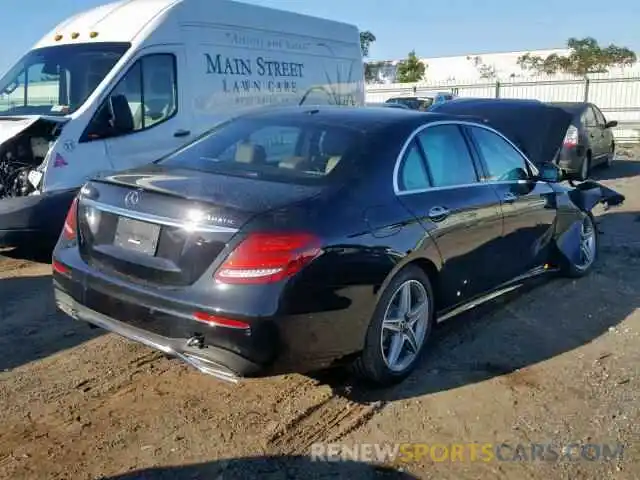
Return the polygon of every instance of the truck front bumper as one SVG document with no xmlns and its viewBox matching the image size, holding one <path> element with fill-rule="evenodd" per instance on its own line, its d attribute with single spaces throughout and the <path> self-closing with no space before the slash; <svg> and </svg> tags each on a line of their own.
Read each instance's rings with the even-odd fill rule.
<svg viewBox="0 0 640 480">
<path fill-rule="evenodd" d="M 0 247 L 9 246 L 23 246 L 35 241 L 52 243 L 56 241 L 62 228 L 68 210 L 78 190 L 72 189 L 44 193 L 40 195 L 35 195 L 23 197 L 5 198 L 0 200 Z"/>
</svg>

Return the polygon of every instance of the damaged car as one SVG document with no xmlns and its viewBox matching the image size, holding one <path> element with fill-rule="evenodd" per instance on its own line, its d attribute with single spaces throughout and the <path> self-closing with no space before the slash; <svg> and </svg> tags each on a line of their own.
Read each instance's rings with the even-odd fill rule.
<svg viewBox="0 0 640 480">
<path fill-rule="evenodd" d="M 598 231 L 591 210 L 597 203 L 618 204 L 625 198 L 591 181 L 574 188 L 561 183 L 561 172 L 548 154 L 560 146 L 570 120 L 564 111 L 532 103 L 501 113 L 502 121 L 512 114 L 508 135 L 485 118 L 384 108 L 316 107 L 281 107 L 245 114 L 222 124 L 180 150 L 149 165 L 88 181 L 74 201 L 53 255 L 53 280 L 57 307 L 69 315 L 181 359 L 205 373 L 234 382 L 240 377 L 306 371 L 345 364 L 374 385 L 391 385 L 407 377 L 428 347 L 434 324 L 520 287 L 527 279 L 555 273 L 577 278 L 588 274 L 599 257 Z M 552 123 L 544 124 L 533 121 L 544 113 Z M 527 147 L 528 155 L 513 141 L 516 136 Z"/>
<path fill-rule="evenodd" d="M 31 50 L 22 58 L 0 79 L 0 246 L 40 243 L 55 243 L 71 202 L 86 179 L 98 173 L 101 165 L 84 162 L 74 168 L 68 168 L 70 163 L 83 156 L 99 156 L 100 152 L 95 145 L 86 144 L 79 146 L 77 129 L 82 127 L 82 121 L 72 122 L 87 115 L 81 108 L 92 93 L 129 47 L 125 44 L 100 43 L 48 46 Z"/>
</svg>

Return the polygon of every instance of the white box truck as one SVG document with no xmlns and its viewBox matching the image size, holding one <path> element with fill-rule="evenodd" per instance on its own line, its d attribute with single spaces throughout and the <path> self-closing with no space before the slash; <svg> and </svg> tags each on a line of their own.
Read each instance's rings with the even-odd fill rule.
<svg viewBox="0 0 640 480">
<path fill-rule="evenodd" d="M 37 239 L 48 241 L 57 238 L 67 210 L 77 191 L 87 179 L 148 163 L 180 147 L 218 123 L 247 110 L 278 104 L 331 104 L 364 105 L 364 77 L 358 29 L 353 25 L 227 0 L 123 0 L 90 10 L 64 21 L 46 35 L 0 79 L 0 246 L 17 245 Z"/>
</svg>

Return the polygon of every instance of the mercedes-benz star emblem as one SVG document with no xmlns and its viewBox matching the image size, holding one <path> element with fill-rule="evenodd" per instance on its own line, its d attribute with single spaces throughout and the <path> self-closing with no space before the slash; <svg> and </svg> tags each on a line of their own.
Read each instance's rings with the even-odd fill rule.
<svg viewBox="0 0 640 480">
<path fill-rule="evenodd" d="M 124 200 L 125 201 L 125 205 L 129 208 L 131 208 L 135 206 L 139 203 L 141 196 L 141 192 L 137 190 L 134 190 L 127 193 Z"/>
</svg>

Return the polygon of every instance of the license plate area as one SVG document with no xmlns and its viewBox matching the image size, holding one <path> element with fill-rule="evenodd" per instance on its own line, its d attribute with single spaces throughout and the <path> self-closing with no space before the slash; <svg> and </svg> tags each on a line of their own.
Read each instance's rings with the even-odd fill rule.
<svg viewBox="0 0 640 480">
<path fill-rule="evenodd" d="M 152 256 L 156 253 L 157 246 L 160 233 L 160 227 L 161 226 L 125 217 L 119 217 L 114 238 L 114 245 L 121 248 Z"/>
</svg>

